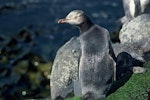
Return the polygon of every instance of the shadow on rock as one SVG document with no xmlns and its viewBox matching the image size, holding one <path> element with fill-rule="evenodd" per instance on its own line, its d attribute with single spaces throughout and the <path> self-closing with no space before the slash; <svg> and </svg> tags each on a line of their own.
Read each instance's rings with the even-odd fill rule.
<svg viewBox="0 0 150 100">
<path fill-rule="evenodd" d="M 116 79 L 117 79 L 112 86 L 111 91 L 110 89 L 109 94 L 113 93 L 114 92 L 122 86 L 129 80 L 133 73 L 133 68 L 137 66 L 140 67 L 138 66 L 142 67 L 143 66 L 143 62 L 138 60 L 134 58 L 129 54 L 126 52 L 121 52 L 117 57 L 116 72 Z"/>
</svg>

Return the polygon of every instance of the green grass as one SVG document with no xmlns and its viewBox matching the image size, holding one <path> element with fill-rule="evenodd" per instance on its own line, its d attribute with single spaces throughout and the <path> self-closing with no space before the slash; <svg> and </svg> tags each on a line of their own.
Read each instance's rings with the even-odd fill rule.
<svg viewBox="0 0 150 100">
<path fill-rule="evenodd" d="M 148 62 L 143 65 L 147 68 L 147 72 L 146 73 L 138 74 L 132 74 L 131 78 L 129 74 L 124 77 L 124 78 L 114 84 L 116 85 L 112 86 L 115 88 L 113 89 L 117 88 L 119 88 L 115 86 L 122 85 L 121 87 L 112 93 L 107 97 L 103 100 L 150 100 L 150 62 Z M 67 100 L 80 100 L 80 97 L 73 97 L 75 98 L 64 99 Z M 125 82 L 126 80 L 126 84 Z"/>
</svg>

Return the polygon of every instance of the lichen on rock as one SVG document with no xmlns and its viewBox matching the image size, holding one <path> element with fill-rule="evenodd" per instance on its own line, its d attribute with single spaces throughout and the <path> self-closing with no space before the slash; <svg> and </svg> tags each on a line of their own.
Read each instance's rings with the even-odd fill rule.
<svg viewBox="0 0 150 100">
<path fill-rule="evenodd" d="M 135 18 L 129 22 L 123 25 L 122 29 L 121 29 L 119 37 L 121 42 L 121 43 L 126 44 L 132 44 L 130 45 L 137 43 L 135 44 L 139 43 L 138 44 L 141 42 L 142 44 L 142 40 L 147 39 L 149 38 L 150 40 L 150 27 L 149 29 L 150 25 L 150 14 L 144 14 L 142 15 L 141 15 Z"/>
<path fill-rule="evenodd" d="M 73 82 L 78 79 L 78 67 L 79 63 L 78 63 L 80 56 L 79 58 L 80 54 L 80 42 L 78 38 L 76 37 L 71 38 L 66 44 L 65 44 L 59 49 L 56 55 L 52 68 L 50 84 L 51 86 L 51 94 L 52 98 L 55 97 L 57 96 L 55 95 L 61 95 L 62 97 L 66 97 L 69 93 L 69 92 L 73 91 Z"/>
</svg>

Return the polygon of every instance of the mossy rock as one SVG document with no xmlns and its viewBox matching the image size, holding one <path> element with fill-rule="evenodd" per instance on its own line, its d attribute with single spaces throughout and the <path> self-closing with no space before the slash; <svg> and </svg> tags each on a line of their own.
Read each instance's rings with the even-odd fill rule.
<svg viewBox="0 0 150 100">
<path fill-rule="evenodd" d="M 146 73 L 138 74 L 132 74 L 132 75 L 127 82 L 113 93 L 112 93 L 107 97 L 103 100 L 150 100 L 150 62 L 147 62 L 143 65 L 147 68 L 147 72 Z M 78 97 L 73 97 L 75 98 L 65 99 L 66 100 L 80 100 L 80 98 Z M 121 81 L 120 79 L 120 81 L 117 83 L 120 83 Z M 129 75 L 125 76 L 128 77 L 128 76 Z M 123 79 L 122 82 L 123 80 L 124 81 Z"/>
<path fill-rule="evenodd" d="M 142 74 L 133 74 L 131 78 L 123 85 L 125 86 L 120 87 L 117 91 L 108 96 L 105 100 L 149 100 L 150 98 L 149 96 L 150 92 L 150 76 L 149 78 L 150 74 L 150 62 L 148 62 L 143 65 L 147 67 L 147 72 Z"/>
</svg>

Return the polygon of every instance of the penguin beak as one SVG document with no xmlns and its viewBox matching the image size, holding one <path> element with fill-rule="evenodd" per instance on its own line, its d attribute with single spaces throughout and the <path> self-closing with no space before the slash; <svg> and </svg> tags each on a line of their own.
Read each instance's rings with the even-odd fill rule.
<svg viewBox="0 0 150 100">
<path fill-rule="evenodd" d="M 68 20 L 66 19 L 59 19 L 58 22 L 58 24 L 65 23 L 67 23 Z"/>
</svg>

